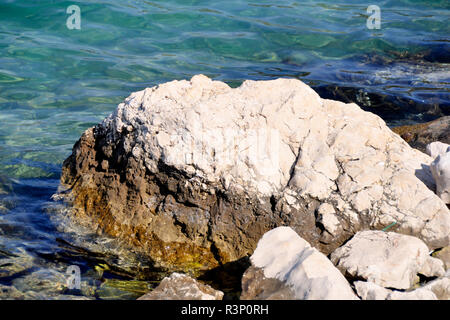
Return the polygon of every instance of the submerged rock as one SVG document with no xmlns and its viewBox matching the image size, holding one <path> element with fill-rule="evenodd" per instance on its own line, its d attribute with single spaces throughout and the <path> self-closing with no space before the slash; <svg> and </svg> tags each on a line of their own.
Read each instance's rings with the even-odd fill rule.
<svg viewBox="0 0 450 320">
<path fill-rule="evenodd" d="M 411 236 L 403 235 L 391 232 L 375 231 L 363 231 L 357 233 L 351 240 L 331 254 L 331 259 L 336 266 L 347 276 L 354 279 L 364 279 L 380 286 L 388 288 L 405 289 L 410 289 L 419 279 L 417 274 L 421 274 L 427 277 L 439 277 L 445 274 L 443 261 L 429 256 L 429 250 L 425 243 L 419 239 Z"/>
<path fill-rule="evenodd" d="M 203 284 L 192 278 L 184 274 L 174 273 L 169 277 L 164 278 L 158 286 L 152 291 L 139 298 L 138 300 L 222 300 L 223 296 L 223 292 L 214 289 L 208 285 Z"/>
<path fill-rule="evenodd" d="M 50 269 L 40 269 L 42 270 L 35 271 L 23 277 L 18 278 L 13 281 L 13 286 L 20 291 L 24 292 L 29 291 L 33 291 L 44 296 L 50 296 L 59 294 L 63 293 L 67 286 L 67 276 L 63 273 Z"/>
<path fill-rule="evenodd" d="M 9 194 L 11 190 L 11 184 L 8 180 L 8 179 L 0 175 L 0 195 L 2 195 Z"/>
<path fill-rule="evenodd" d="M 28 296 L 22 292 L 18 290 L 13 286 L 8 286 L 0 284 L 0 300 L 25 300 Z"/>
<path fill-rule="evenodd" d="M 12 187 L 11 183 L 7 178 L 0 175 L 0 214 L 6 214 L 10 209 L 14 207 L 14 203 L 11 197 Z"/>
<path fill-rule="evenodd" d="M 334 266 L 329 259 L 300 237 L 290 227 L 278 227 L 266 233 L 259 242 L 255 251 L 251 258 L 252 265 L 243 276 L 241 299 L 246 300 L 264 299 L 303 300 L 350 300 L 357 299 L 349 284 L 342 274 Z"/>
<path fill-rule="evenodd" d="M 16 252 L 7 251 L 0 246 L 0 278 L 11 278 L 13 279 L 33 268 L 34 264 L 34 258 L 26 250 L 22 248 L 18 248 Z M 0 236 L 1 234 L 1 225 L 0 227 Z"/>
<path fill-rule="evenodd" d="M 130 280 L 106 279 L 96 291 L 95 289 L 95 293 L 101 300 L 114 300 L 123 299 L 128 300 L 133 299 L 133 300 L 143 295 L 149 291 L 149 285 L 146 281 Z"/>
<path fill-rule="evenodd" d="M 376 115 L 362 110 L 356 105 L 321 99 L 312 89 L 300 81 L 292 79 L 281 79 L 270 81 L 247 81 L 234 90 L 224 83 L 199 75 L 188 81 L 174 81 L 133 93 L 103 122 L 87 130 L 75 145 L 72 154 L 64 163 L 61 181 L 66 190 L 60 193 L 72 204 L 76 221 L 92 225 L 99 231 L 121 238 L 147 254 L 157 265 L 173 270 L 208 270 L 252 254 L 258 241 L 265 232 L 281 225 L 288 225 L 313 246 L 327 255 L 359 230 L 384 228 L 394 223 L 396 232 L 414 235 L 422 239 L 433 249 L 450 245 L 450 211 L 431 190 L 434 186 L 429 166 L 431 158 L 409 146 Z"/>
<path fill-rule="evenodd" d="M 59 294 L 49 293 L 45 291 L 41 292 L 38 292 L 26 289 L 24 292 L 20 291 L 14 286 L 7 286 L 0 284 L 0 300 L 92 300 L 95 298 L 73 295 Z"/>
<path fill-rule="evenodd" d="M 407 142 L 413 147 L 423 152 L 426 152 L 426 146 L 432 142 L 439 141 L 443 143 L 450 144 L 450 116 L 445 116 L 429 122 L 420 124 L 400 126 L 391 129 L 398 134 Z"/>
</svg>

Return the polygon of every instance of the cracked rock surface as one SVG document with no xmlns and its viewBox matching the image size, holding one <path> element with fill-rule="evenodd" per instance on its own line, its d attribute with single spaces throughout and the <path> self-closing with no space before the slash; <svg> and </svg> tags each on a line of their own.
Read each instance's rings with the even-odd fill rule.
<svg viewBox="0 0 450 320">
<path fill-rule="evenodd" d="M 296 79 L 280 79 L 268 81 L 246 81 L 238 88 L 232 89 L 227 84 L 199 75 L 188 81 L 174 81 L 133 93 L 103 122 L 85 131 L 73 149 L 72 155 L 64 162 L 61 183 L 67 189 L 60 193 L 72 206 L 76 221 L 91 225 L 99 231 L 121 238 L 151 257 L 156 265 L 174 270 L 207 270 L 252 254 L 258 241 L 264 233 L 278 226 L 289 226 L 305 240 L 325 254 L 331 253 L 359 230 L 391 227 L 390 231 L 413 235 L 421 239 L 431 248 L 441 248 L 450 245 L 450 213 L 443 201 L 433 193 L 435 187 L 429 166 L 432 159 L 409 145 L 389 129 L 380 117 L 360 109 L 357 105 L 322 99 L 307 85 Z"/>
<path fill-rule="evenodd" d="M 355 279 L 363 279 L 386 288 L 405 289 L 409 289 L 419 280 L 418 274 L 428 277 L 439 277 L 445 275 L 444 263 L 440 259 L 434 258 L 429 255 L 429 250 L 425 243 L 417 238 L 392 232 L 374 231 L 360 231 L 353 238 L 344 245 L 336 250 L 331 255 L 331 260 L 347 277 Z"/>
</svg>

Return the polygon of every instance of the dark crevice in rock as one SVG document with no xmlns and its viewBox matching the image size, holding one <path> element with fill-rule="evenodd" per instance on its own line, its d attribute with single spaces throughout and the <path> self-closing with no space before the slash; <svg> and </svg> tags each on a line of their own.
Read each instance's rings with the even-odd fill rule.
<svg viewBox="0 0 450 320">
<path fill-rule="evenodd" d="M 368 280 L 362 277 L 357 275 L 352 275 L 346 271 L 344 272 L 343 273 L 344 277 L 346 278 L 349 283 L 353 286 L 354 284 L 354 282 L 361 281 L 366 281 Z M 342 270 L 341 271 L 342 273 Z"/>
<path fill-rule="evenodd" d="M 272 212 L 274 212 L 275 214 L 277 201 L 276 199 L 274 195 L 273 194 L 270 198 L 271 208 Z"/>
<path fill-rule="evenodd" d="M 426 276 L 422 274 L 418 273 L 419 281 L 420 285 L 422 286 L 429 282 L 437 279 L 438 277 L 435 276 L 431 277 Z"/>
</svg>

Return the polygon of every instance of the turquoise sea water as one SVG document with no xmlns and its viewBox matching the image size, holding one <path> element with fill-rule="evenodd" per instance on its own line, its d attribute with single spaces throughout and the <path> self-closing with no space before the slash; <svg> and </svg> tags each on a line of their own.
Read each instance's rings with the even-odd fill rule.
<svg viewBox="0 0 450 320">
<path fill-rule="evenodd" d="M 72 248 L 56 238 L 70 240 L 70 233 L 60 232 L 49 214 L 50 198 L 57 188 L 61 164 L 82 132 L 108 115 L 131 92 L 174 79 L 188 79 L 195 74 L 201 73 L 236 86 L 246 79 L 298 78 L 313 86 L 324 97 L 357 102 L 365 108 L 380 115 L 391 125 L 426 121 L 450 113 L 450 26 L 450 1 L 426 1 L 416 0 L 376 1 L 381 10 L 381 29 L 367 29 L 367 1 L 212 0 L 208 1 L 179 0 L 159 1 L 126 0 L 122 1 L 37 1 L 0 0 L 0 285 L 17 288 L 21 293 L 30 290 L 42 298 L 57 296 L 62 290 L 36 280 L 60 276 L 70 264 L 79 264 L 86 279 L 96 278 L 88 272 L 98 264 L 106 261 L 111 265 L 121 266 L 121 257 L 101 257 Z M 72 4 L 80 7 L 81 29 L 68 30 L 66 9 Z M 127 279 L 135 278 L 135 274 L 109 270 L 106 275 Z M 107 296 L 96 293 L 95 298 Z"/>
</svg>

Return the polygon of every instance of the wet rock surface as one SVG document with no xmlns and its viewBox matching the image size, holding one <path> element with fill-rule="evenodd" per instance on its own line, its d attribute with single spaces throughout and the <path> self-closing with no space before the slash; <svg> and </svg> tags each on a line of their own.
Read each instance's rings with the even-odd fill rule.
<svg viewBox="0 0 450 320">
<path fill-rule="evenodd" d="M 356 105 L 321 99 L 312 89 L 298 80 L 245 81 L 240 88 L 232 89 L 225 84 L 196 75 L 191 81 L 175 81 L 134 93 L 118 106 L 117 110 L 100 124 L 86 131 L 74 147 L 72 154 L 64 163 L 61 181 L 65 189 L 59 194 L 72 206 L 77 222 L 122 239 L 150 257 L 156 266 L 174 270 L 209 270 L 252 254 L 258 241 L 265 232 L 281 225 L 288 225 L 313 246 L 327 255 L 361 229 L 380 229 L 394 224 L 393 231 L 418 236 L 431 248 L 439 248 L 449 245 L 450 213 L 444 203 L 431 191 L 434 187 L 429 165 L 433 159 L 411 147 L 389 129 L 379 117 L 363 111 Z"/>
<path fill-rule="evenodd" d="M 392 128 L 392 130 L 401 136 L 410 146 L 419 150 L 425 153 L 426 151 L 426 146 L 432 142 L 439 141 L 443 143 L 450 144 L 450 116 L 445 116 L 429 122 L 418 124 L 401 126 Z"/>
<path fill-rule="evenodd" d="M 450 145 L 445 143 L 437 142 L 433 142 L 427 146 L 427 152 L 434 160 L 430 165 L 431 171 L 436 184 L 436 193 L 446 204 L 450 204 Z"/>
</svg>

